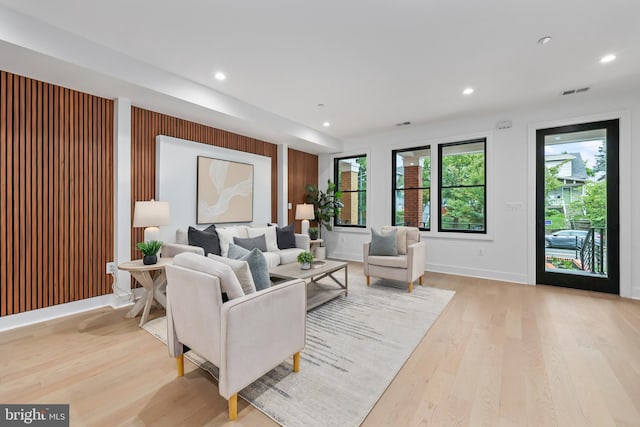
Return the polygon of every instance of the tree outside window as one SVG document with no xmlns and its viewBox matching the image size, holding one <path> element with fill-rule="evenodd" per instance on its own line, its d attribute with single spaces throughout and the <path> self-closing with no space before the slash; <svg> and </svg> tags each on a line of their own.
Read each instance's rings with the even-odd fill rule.
<svg viewBox="0 0 640 427">
<path fill-rule="evenodd" d="M 422 230 L 430 230 L 431 170 L 431 150 L 429 146 L 419 147 L 392 151 L 393 167 L 393 198 L 392 221 L 393 225 L 418 227 Z"/>
</svg>

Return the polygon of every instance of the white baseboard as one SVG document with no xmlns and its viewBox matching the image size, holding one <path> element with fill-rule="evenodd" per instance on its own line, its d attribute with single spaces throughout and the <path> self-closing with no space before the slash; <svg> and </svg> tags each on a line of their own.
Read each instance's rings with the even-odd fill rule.
<svg viewBox="0 0 640 427">
<path fill-rule="evenodd" d="M 494 270 L 488 270 L 441 264 L 426 264 L 426 270 L 435 272 L 481 278 L 508 282 L 524 284 L 528 284 L 527 278 L 527 274 L 519 274 Z"/>
</svg>

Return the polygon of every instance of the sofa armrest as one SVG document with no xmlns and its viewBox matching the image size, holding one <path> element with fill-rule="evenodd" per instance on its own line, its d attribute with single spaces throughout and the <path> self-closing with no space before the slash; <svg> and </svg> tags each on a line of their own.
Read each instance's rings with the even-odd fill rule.
<svg viewBox="0 0 640 427">
<path fill-rule="evenodd" d="M 163 257 L 174 257 L 174 256 L 184 252 L 188 252 L 197 254 L 205 256 L 204 249 L 200 247 L 181 244 L 175 243 L 164 243 L 161 249 L 161 253 Z"/>
<path fill-rule="evenodd" d="M 226 399 L 304 348 L 305 344 L 306 316 L 306 286 L 303 280 L 293 280 L 261 291 L 228 301 L 221 307 L 221 362 L 219 380 L 219 393 Z"/>
<path fill-rule="evenodd" d="M 409 280 L 413 281 L 424 274 L 425 265 L 426 247 L 425 242 L 421 241 L 408 246 L 407 249 L 408 267 L 410 278 Z"/>
<path fill-rule="evenodd" d="M 310 250 L 310 238 L 308 235 L 300 234 L 295 234 L 296 247 L 308 251 Z"/>
</svg>

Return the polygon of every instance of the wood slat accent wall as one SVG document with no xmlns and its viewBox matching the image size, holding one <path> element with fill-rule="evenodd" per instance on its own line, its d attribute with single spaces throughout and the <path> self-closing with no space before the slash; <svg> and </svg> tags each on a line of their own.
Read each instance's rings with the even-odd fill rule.
<svg viewBox="0 0 640 427">
<path fill-rule="evenodd" d="M 6 72 L 0 72 L 0 315 L 4 316 L 111 293 L 110 277 L 104 273 L 105 263 L 113 259 L 113 101 Z"/>
<path fill-rule="evenodd" d="M 300 232 L 301 222 L 295 220 L 295 215 L 296 205 L 302 203 L 306 203 L 306 184 L 318 184 L 318 156 L 316 155 L 292 149 L 288 149 L 288 186 L 289 202 L 292 203 L 292 209 L 288 210 L 288 224 L 295 223 L 295 228 L 296 232 Z"/>
<path fill-rule="evenodd" d="M 132 106 L 131 129 L 132 163 L 131 214 L 132 219 L 135 201 L 146 200 L 156 197 L 155 181 L 156 155 L 156 143 L 155 139 L 157 135 L 165 135 L 173 137 L 255 154 L 271 157 L 271 213 L 273 222 L 277 221 L 277 145 L 215 128 L 178 118 Z M 143 228 L 132 228 L 131 239 L 131 259 L 139 259 L 142 255 L 136 248 L 136 243 L 143 240 Z"/>
</svg>

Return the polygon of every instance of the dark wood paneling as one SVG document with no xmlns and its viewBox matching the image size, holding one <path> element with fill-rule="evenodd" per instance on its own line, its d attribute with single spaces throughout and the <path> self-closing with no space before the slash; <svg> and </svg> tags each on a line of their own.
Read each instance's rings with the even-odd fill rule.
<svg viewBox="0 0 640 427">
<path fill-rule="evenodd" d="M 288 202 L 292 204 L 292 209 L 289 210 L 288 221 L 289 224 L 294 223 L 296 232 L 300 232 L 300 221 L 295 221 L 295 213 L 296 205 L 302 203 L 306 203 L 306 184 L 318 184 L 318 156 L 316 155 L 292 149 L 288 149 Z"/>
<path fill-rule="evenodd" d="M 156 135 L 163 135 L 230 149 L 271 157 L 272 169 L 271 175 L 272 191 L 271 198 L 272 214 L 272 222 L 277 221 L 277 145 L 255 139 L 182 119 L 143 109 L 132 106 L 131 129 L 132 148 L 131 159 L 132 166 L 131 175 L 132 184 L 131 193 L 131 215 L 133 219 L 133 209 L 135 201 L 146 200 L 156 197 L 155 181 L 156 167 Z M 142 256 L 135 247 L 137 242 L 143 241 L 143 228 L 132 228 L 131 237 L 131 259 L 137 259 Z"/>
<path fill-rule="evenodd" d="M 111 293 L 110 277 L 104 274 L 104 264 L 113 258 L 113 102 L 108 100 L 6 72 L 0 72 L 0 316 L 8 315 Z"/>
</svg>

